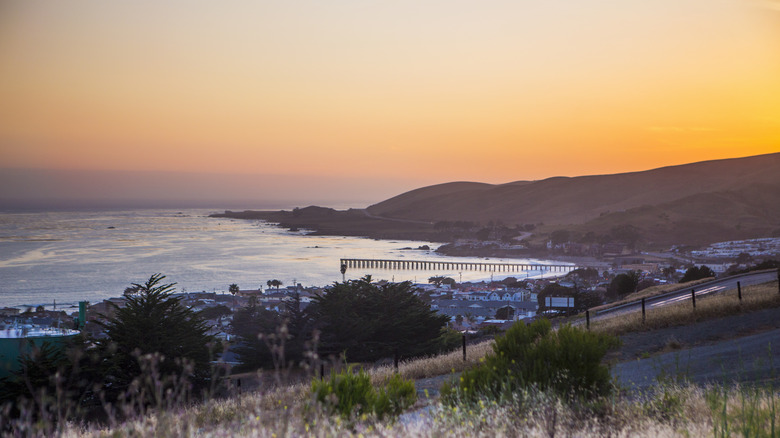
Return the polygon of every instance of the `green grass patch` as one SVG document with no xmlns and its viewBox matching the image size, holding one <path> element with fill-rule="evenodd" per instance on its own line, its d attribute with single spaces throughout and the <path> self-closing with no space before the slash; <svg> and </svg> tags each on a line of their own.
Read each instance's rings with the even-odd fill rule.
<svg viewBox="0 0 780 438">
<path fill-rule="evenodd" d="M 415 403 L 417 397 L 413 381 L 404 379 L 399 375 L 392 376 L 383 387 L 375 388 L 371 383 L 371 376 L 361 369 L 355 374 L 351 367 L 339 373 L 332 372 L 328 380 L 313 379 L 311 386 L 312 397 L 331 414 L 339 414 L 342 418 L 349 419 L 370 414 L 380 419 L 387 417 L 393 418 Z"/>
</svg>

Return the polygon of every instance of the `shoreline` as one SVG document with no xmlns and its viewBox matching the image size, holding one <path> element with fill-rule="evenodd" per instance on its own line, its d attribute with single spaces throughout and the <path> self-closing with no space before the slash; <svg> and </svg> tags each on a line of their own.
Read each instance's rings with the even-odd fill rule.
<svg viewBox="0 0 780 438">
<path fill-rule="evenodd" d="M 480 246 L 449 246 L 452 242 L 449 234 L 436 230 L 433 223 L 418 221 L 402 221 L 374 216 L 360 209 L 340 210 L 321 207 L 307 207 L 290 211 L 259 211 L 247 210 L 240 212 L 228 211 L 208 216 L 214 218 L 224 218 L 248 220 L 261 220 L 282 228 L 293 230 L 312 230 L 306 235 L 319 236 L 336 236 L 361 237 L 378 240 L 403 240 L 424 241 L 440 244 L 434 251 L 438 255 L 450 257 L 466 257 L 520 259 L 534 259 L 558 261 L 590 267 L 608 267 L 610 263 L 591 256 L 573 256 L 551 253 L 546 250 L 527 248 L 523 249 L 498 247 L 494 245 Z"/>
</svg>

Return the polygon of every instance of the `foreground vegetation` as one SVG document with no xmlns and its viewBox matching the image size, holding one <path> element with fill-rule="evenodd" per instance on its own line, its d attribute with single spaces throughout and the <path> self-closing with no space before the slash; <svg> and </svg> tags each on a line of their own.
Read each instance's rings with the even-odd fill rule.
<svg viewBox="0 0 780 438">
<path fill-rule="evenodd" d="M 478 370 L 495 365 L 490 356 L 506 357 L 508 350 L 533 348 L 532 344 L 541 345 L 550 333 L 546 321 L 529 326 L 519 324 L 504 337 L 469 348 L 468 362 L 464 362 L 460 351 L 441 356 L 401 362 L 398 374 L 390 366 L 362 371 L 346 369 L 322 380 L 312 375 L 309 382 L 273 387 L 198 403 L 168 401 L 164 406 L 151 406 L 143 413 L 124 420 L 114 419 L 104 426 L 88 425 L 70 422 L 55 427 L 44 422 L 20 422 L 5 431 L 8 436 L 118 437 L 129 436 L 213 437 L 234 436 L 271 437 L 402 436 L 407 437 L 430 436 L 734 436 L 778 436 L 780 421 L 778 393 L 771 383 L 764 386 L 697 386 L 681 381 L 660 381 L 654 391 L 647 393 L 628 392 L 611 384 L 598 391 L 575 393 L 537 379 L 525 379 L 525 383 L 498 394 L 483 392 L 473 397 L 414 398 L 412 380 L 448 373 L 454 385 L 462 381 L 455 370 L 465 370 L 464 377 L 474 373 L 491 376 Z M 592 336 L 585 344 L 603 347 L 606 339 L 575 328 L 566 328 L 578 336 Z M 543 347 L 533 355 L 550 356 L 550 350 Z M 597 370 L 593 381 L 604 382 Z M 552 363 L 551 371 L 564 369 Z M 596 350 L 592 363 L 601 357 Z M 461 384 L 461 389 L 475 387 Z"/>
<path fill-rule="evenodd" d="M 540 391 L 534 386 L 521 389 L 500 400 L 481 398 L 474 403 L 449 405 L 437 401 L 422 409 L 416 409 L 401 417 L 380 419 L 374 414 L 359 414 L 347 419 L 316 402 L 306 385 L 296 385 L 263 392 L 249 393 L 186 407 L 158 411 L 105 428 L 86 428 L 70 423 L 62 432 L 62 436 L 81 437 L 137 436 L 206 437 L 240 436 L 280 438 L 302 436 L 324 437 L 351 436 L 416 437 L 429 436 L 482 437 L 505 436 L 739 436 L 777 436 L 780 423 L 779 400 L 774 388 L 702 386 L 662 382 L 655 392 L 642 395 L 619 393 L 587 400 L 567 397 L 550 391 Z"/>
<path fill-rule="evenodd" d="M 64 406 L 55 386 L 52 393 L 40 393 L 21 415 L 10 417 L 8 405 L 0 414 L 0 430 L 4 436 L 183 436 L 536 436 L 575 435 L 654 436 L 778 436 L 778 395 L 771 382 L 765 386 L 698 386 L 679 381 L 663 381 L 650 393 L 627 392 L 610 382 L 602 358 L 607 348 L 615 343 L 600 333 L 621 333 L 720 317 L 725 312 L 756 310 L 780 303 L 775 282 L 766 285 L 743 288 L 743 304 L 737 306 L 736 290 L 698 300 L 695 313 L 688 302 L 653 311 L 642 325 L 640 314 L 615 319 L 615 325 L 595 324 L 591 332 L 569 326 L 552 333 L 547 321 L 516 325 L 496 341 L 469 346 L 466 362 L 460 351 L 432 357 L 402 361 L 396 373 L 392 365 L 363 370 L 345 367 L 323 379 L 311 373 L 303 383 L 288 383 L 276 369 L 276 385 L 242 393 L 235 387 L 220 396 L 197 400 L 180 387 L 182 380 L 159 381 L 152 367 L 147 381 L 160 387 L 162 392 L 154 397 L 144 396 L 113 404 L 101 399 L 105 412 L 122 412 L 126 415 L 109 415 L 96 424 L 57 415 Z M 421 391 L 416 394 L 413 380 L 430 378 L 449 375 L 441 399 Z M 572 356 L 584 361 L 571 370 Z M 579 369 L 588 371 L 578 376 Z"/>
<path fill-rule="evenodd" d="M 379 420 L 373 415 L 360 416 L 351 421 L 317 408 L 299 387 L 264 393 L 252 393 L 181 409 L 159 412 L 119 424 L 109 429 L 90 429 L 71 424 L 61 435 L 72 437 L 155 436 L 176 437 L 202 436 L 207 437 L 245 436 L 254 437 L 298 437 L 374 436 L 395 437 L 452 436 L 459 437 L 534 436 L 776 436 L 780 417 L 777 407 L 778 398 L 770 389 L 705 387 L 668 384 L 653 394 L 636 399 L 619 396 L 587 402 L 574 402 L 553 394 L 530 389 L 518 392 L 512 398 L 499 401 L 484 401 L 468 407 L 433 404 L 425 411 L 417 411 L 397 420 Z"/>
<path fill-rule="evenodd" d="M 480 365 L 463 371 L 458 384 L 453 386 L 446 384 L 442 389 L 443 398 L 451 405 L 474 404 L 486 399 L 491 400 L 509 399 L 518 392 L 533 387 L 540 391 L 549 391 L 561 396 L 589 399 L 609 395 L 612 391 L 609 369 L 601 363 L 608 349 L 617 345 L 619 340 L 611 336 L 594 333 L 566 325 L 553 332 L 550 322 L 546 320 L 539 320 L 527 325 L 521 322 L 515 324 L 502 336 L 497 337 L 492 351 Z"/>
</svg>

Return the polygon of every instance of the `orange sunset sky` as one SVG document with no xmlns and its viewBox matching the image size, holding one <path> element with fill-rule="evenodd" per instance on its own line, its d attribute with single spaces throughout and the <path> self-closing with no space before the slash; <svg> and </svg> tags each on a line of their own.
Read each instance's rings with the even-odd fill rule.
<svg viewBox="0 0 780 438">
<path fill-rule="evenodd" d="M 550 177 L 624 172 L 712 159 L 780 152 L 780 2 L 749 0 L 545 0 L 481 1 L 439 0 L 219 1 L 5 1 L 0 4 L 0 165 L 4 172 L 61 171 L 64 179 L 126 171 L 174 171 L 190 178 L 206 172 L 209 181 L 226 174 L 246 199 L 377 200 L 423 185 L 458 180 L 498 183 Z M 242 187 L 241 178 L 284 178 L 287 185 Z M 3 195 L 33 196 L 35 187 L 7 187 Z M 48 196 L 65 196 L 65 182 Z M 323 190 L 353 191 L 326 197 Z M 143 197 L 149 186 L 131 196 Z M 99 196 L 115 196 L 106 188 Z"/>
</svg>

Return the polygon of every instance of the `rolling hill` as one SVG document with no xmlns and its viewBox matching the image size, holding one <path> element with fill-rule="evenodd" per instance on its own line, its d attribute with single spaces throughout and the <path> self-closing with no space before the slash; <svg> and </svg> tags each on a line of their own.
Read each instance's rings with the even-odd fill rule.
<svg viewBox="0 0 780 438">
<path fill-rule="evenodd" d="M 780 153 L 757 156 L 702 162 L 623 174 L 550 178 L 538 181 L 521 181 L 497 185 L 464 182 L 450 183 L 416 189 L 371 206 L 366 211 L 378 217 L 429 221 L 458 220 L 486 223 L 496 221 L 506 224 L 544 224 L 544 228 L 564 227 L 583 233 L 590 231 L 601 233 L 622 225 L 630 225 L 638 229 L 645 243 L 663 245 L 671 243 L 700 244 L 725 240 L 775 236 L 780 235 Z"/>
</svg>

